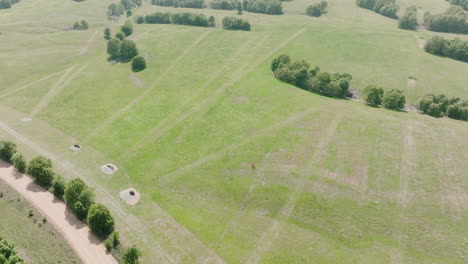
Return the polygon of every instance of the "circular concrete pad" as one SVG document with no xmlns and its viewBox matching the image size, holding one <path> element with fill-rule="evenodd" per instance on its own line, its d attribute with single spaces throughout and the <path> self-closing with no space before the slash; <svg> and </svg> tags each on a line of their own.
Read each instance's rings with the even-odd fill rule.
<svg viewBox="0 0 468 264">
<path fill-rule="evenodd" d="M 113 174 L 117 171 L 118 171 L 118 167 L 115 165 L 111 163 L 107 163 L 109 164 L 106 164 L 102 166 L 101 167 L 101 171 L 106 174 L 108 175 L 112 175 Z"/>
<path fill-rule="evenodd" d="M 120 198 L 130 205 L 134 205 L 137 204 L 141 197 L 140 193 L 138 193 L 135 189 L 131 188 L 129 188 L 120 192 Z"/>
</svg>

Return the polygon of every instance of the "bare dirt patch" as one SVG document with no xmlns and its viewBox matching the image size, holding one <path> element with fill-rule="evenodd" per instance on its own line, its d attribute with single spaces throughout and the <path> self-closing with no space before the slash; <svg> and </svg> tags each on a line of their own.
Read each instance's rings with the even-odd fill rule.
<svg viewBox="0 0 468 264">
<path fill-rule="evenodd" d="M 143 88 L 147 85 L 146 84 L 142 79 L 137 76 L 133 74 L 129 74 L 129 77 L 134 85 L 139 88 Z"/>
<path fill-rule="evenodd" d="M 420 49 L 424 49 L 425 44 L 425 40 L 423 39 L 418 39 L 418 46 Z"/>
<path fill-rule="evenodd" d="M 407 84 L 408 88 L 412 88 L 415 87 L 417 82 L 415 78 L 409 77 L 408 80 Z"/>
<path fill-rule="evenodd" d="M 118 171 L 119 168 L 115 165 L 111 163 L 107 163 L 109 164 L 103 164 L 105 165 L 101 166 L 101 170 L 104 174 L 111 175 Z"/>
<path fill-rule="evenodd" d="M 141 197 L 140 193 L 138 193 L 135 189 L 131 188 L 129 188 L 120 192 L 120 198 L 130 205 L 134 205 L 137 204 Z"/>
</svg>

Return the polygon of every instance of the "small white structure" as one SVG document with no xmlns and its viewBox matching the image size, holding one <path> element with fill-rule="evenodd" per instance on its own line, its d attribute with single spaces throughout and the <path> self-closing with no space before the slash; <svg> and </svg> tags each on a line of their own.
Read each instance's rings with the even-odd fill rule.
<svg viewBox="0 0 468 264">
<path fill-rule="evenodd" d="M 106 164 L 102 166 L 101 167 L 101 171 L 106 174 L 108 175 L 112 175 L 113 174 L 117 171 L 118 171 L 118 167 L 115 165 L 111 163 L 107 163 L 109 164 Z"/>
<path fill-rule="evenodd" d="M 21 118 L 21 121 L 25 123 L 31 122 L 32 120 L 32 118 L 28 117 L 25 117 Z"/>
<path fill-rule="evenodd" d="M 75 144 L 73 145 L 69 148 L 73 151 L 77 151 L 81 150 L 81 146 L 79 144 Z"/>
<path fill-rule="evenodd" d="M 129 188 L 120 192 L 120 198 L 130 205 L 134 205 L 137 204 L 141 197 L 140 193 L 138 193 L 135 189 L 131 188 Z"/>
</svg>

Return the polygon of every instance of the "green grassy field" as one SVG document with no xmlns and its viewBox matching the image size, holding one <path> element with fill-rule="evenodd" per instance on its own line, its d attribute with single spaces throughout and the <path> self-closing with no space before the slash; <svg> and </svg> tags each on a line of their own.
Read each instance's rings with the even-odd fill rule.
<svg viewBox="0 0 468 264">
<path fill-rule="evenodd" d="M 14 244 L 16 249 L 20 256 L 27 263 L 47 264 L 54 263 L 82 263 L 76 255 L 61 235 L 54 228 L 49 222 L 43 223 L 43 216 L 28 203 L 22 200 L 17 193 L 4 183 L 0 181 L 0 192 L 2 196 L 0 199 L 0 236 Z M 33 210 L 35 216 L 29 217 L 29 210 Z"/>
<path fill-rule="evenodd" d="M 0 72 L 7 73 L 0 76 L 0 120 L 9 127 L 0 129 L 0 137 L 16 141 L 29 158 L 42 152 L 54 159 L 57 169 L 66 177 L 82 177 L 95 188 L 99 201 L 110 206 L 126 244 L 137 243 L 144 253 L 145 263 L 467 263 L 468 193 L 468 127 L 465 122 L 368 107 L 358 102 L 322 97 L 279 82 L 272 75 L 269 65 L 273 57 L 286 52 L 294 59 L 305 59 L 329 72 L 348 72 L 353 76 L 352 90 L 358 91 L 370 84 L 403 89 L 411 105 L 428 92 L 468 98 L 468 64 L 427 54 L 419 45 L 436 33 L 425 31 L 404 31 L 397 28 L 395 21 L 356 6 L 354 0 L 329 0 L 329 13 L 318 19 L 302 15 L 310 1 L 300 0 L 284 3 L 285 15 L 277 16 L 243 13 L 252 25 L 252 32 L 225 31 L 219 28 L 202 28 L 172 25 L 135 25 L 132 37 L 150 67 L 141 73 L 132 73 L 128 64 L 109 65 L 102 32 L 106 25 L 115 33 L 124 20 L 113 22 L 106 20 L 105 11 L 111 1 L 91 0 L 82 3 L 54 0 L 23 0 L 13 8 L 0 12 Z M 146 5 L 133 11 L 135 16 L 163 10 L 198 12 L 215 16 L 217 23 L 235 11 L 176 9 Z M 441 12 L 449 6 L 442 0 L 398 0 L 401 8 L 414 4 L 423 12 Z M 130 208 L 118 199 L 118 192 L 131 186 L 143 194 L 139 205 Z M 64 27 L 84 18 L 90 23 L 89 31 L 63 31 Z M 121 169 L 111 177 L 101 174 L 98 166 L 111 161 Z M 67 150 L 76 141 L 84 146 L 78 155 Z M 19 121 L 24 116 L 34 116 L 31 124 Z M 408 77 L 416 78 L 415 85 L 409 85 Z"/>
</svg>

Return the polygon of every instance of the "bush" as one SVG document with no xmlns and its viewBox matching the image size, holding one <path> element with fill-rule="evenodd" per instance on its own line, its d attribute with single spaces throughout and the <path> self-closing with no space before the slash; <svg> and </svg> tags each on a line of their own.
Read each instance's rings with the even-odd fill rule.
<svg viewBox="0 0 468 264">
<path fill-rule="evenodd" d="M 395 0 L 357 0 L 356 2 L 358 6 L 364 8 L 369 9 L 384 16 L 386 16 L 392 18 L 397 18 L 397 13 L 399 9 L 399 6 L 397 5 Z"/>
<path fill-rule="evenodd" d="M 76 30 L 87 30 L 89 27 L 88 23 L 86 22 L 88 21 L 83 20 L 79 22 L 75 22 L 73 26 L 73 29 Z"/>
<path fill-rule="evenodd" d="M 424 24 L 428 30 L 439 32 L 460 33 L 464 34 L 468 34 L 468 14 L 464 11 L 462 7 L 456 6 L 452 6 L 443 13 L 431 15 L 430 13 L 425 13 L 424 18 Z"/>
<path fill-rule="evenodd" d="M 88 223 L 91 230 L 100 237 L 104 237 L 109 235 L 114 229 L 114 220 L 109 211 L 108 208 L 103 205 L 99 204 L 93 204 L 89 209 L 87 217 Z"/>
<path fill-rule="evenodd" d="M 111 252 L 113 247 L 113 243 L 111 238 L 110 236 L 107 240 L 106 238 L 105 245 L 107 252 Z"/>
<path fill-rule="evenodd" d="M 104 37 L 107 41 L 108 40 L 111 38 L 111 32 L 110 28 L 106 27 L 104 31 Z"/>
<path fill-rule="evenodd" d="M 70 182 L 65 189 L 64 195 L 65 201 L 70 208 L 76 215 L 80 220 L 86 219 L 89 209 L 94 202 L 94 194 L 84 182 L 81 179 L 77 178 L 70 181 Z"/>
<path fill-rule="evenodd" d="M 124 264 L 137 264 L 139 263 L 139 259 L 141 256 L 141 252 L 137 249 L 135 245 L 131 247 L 126 249 L 124 252 L 123 256 L 123 260 Z"/>
<path fill-rule="evenodd" d="M 42 156 L 38 156 L 30 161 L 28 166 L 27 167 L 27 173 L 39 184 L 46 188 L 50 187 L 54 177 L 54 174 L 52 170 L 52 162 L 51 160 L 47 158 Z"/>
<path fill-rule="evenodd" d="M 384 94 L 384 90 L 380 87 L 374 85 L 370 85 L 370 86 L 365 87 L 363 91 L 364 99 L 365 103 L 372 106 L 377 106 L 381 104 L 382 102 L 382 98 Z"/>
<path fill-rule="evenodd" d="M 122 43 L 120 39 L 116 38 L 114 38 L 108 41 L 107 49 L 107 52 L 110 56 L 111 59 L 117 59 L 120 55 L 121 47 Z"/>
<path fill-rule="evenodd" d="M 27 164 L 26 160 L 24 158 L 21 154 L 17 153 L 13 156 L 12 161 L 12 162 L 15 168 L 19 171 L 23 173 L 25 173 L 26 172 Z"/>
<path fill-rule="evenodd" d="M 392 89 L 384 94 L 382 101 L 382 104 L 385 108 L 393 110 L 399 110 L 404 108 L 406 101 L 405 96 L 404 96 L 402 91 L 397 89 Z"/>
<path fill-rule="evenodd" d="M 419 100 L 418 105 L 418 109 L 421 113 L 429 115 L 436 117 L 446 116 L 450 118 L 468 121 L 468 100 L 462 100 L 459 98 L 449 98 L 442 94 L 438 95 L 428 94 Z"/>
<path fill-rule="evenodd" d="M 451 40 L 438 36 L 434 36 L 426 42 L 424 47 L 425 51 L 432 54 L 451 58 L 457 60 L 468 62 L 468 40 L 462 40 L 457 38 Z"/>
<path fill-rule="evenodd" d="M 283 14 L 283 9 L 281 1 L 275 0 L 244 0 L 243 3 L 243 9 L 250 12 L 256 13 L 260 13 L 272 15 L 279 15 Z"/>
<path fill-rule="evenodd" d="M 405 14 L 398 20 L 398 27 L 402 29 L 413 30 L 415 30 L 418 25 L 417 18 L 417 9 L 415 6 L 411 6 L 405 10 Z"/>
<path fill-rule="evenodd" d="M 126 39 L 122 41 L 122 42 L 120 50 L 120 59 L 123 61 L 131 61 L 134 57 L 138 55 L 138 50 L 137 50 L 135 42 L 131 40 Z"/>
<path fill-rule="evenodd" d="M 327 12 L 326 9 L 328 5 L 329 4 L 325 1 L 321 1 L 320 3 L 317 3 L 309 6 L 306 11 L 307 15 L 315 17 L 318 17 Z"/>
<path fill-rule="evenodd" d="M 64 179 L 62 176 L 56 175 L 52 183 L 50 190 L 58 199 L 63 200 L 66 187 L 66 184 Z"/>
<path fill-rule="evenodd" d="M 126 21 L 124 25 L 121 28 L 122 32 L 126 33 L 125 34 L 125 36 L 129 36 L 132 35 L 133 31 L 133 26 L 131 22 L 130 21 Z"/>
<path fill-rule="evenodd" d="M 250 31 L 251 27 L 249 21 L 234 17 L 225 17 L 222 22 L 223 26 L 224 29 L 233 30 L 237 30 Z"/>
<path fill-rule="evenodd" d="M 8 141 L 0 141 L 0 159 L 2 159 L 10 163 L 12 162 L 12 159 L 16 152 L 17 147 L 15 143 Z"/>
<path fill-rule="evenodd" d="M 139 72 L 145 69 L 146 69 L 146 63 L 145 59 L 141 56 L 137 56 L 133 58 L 132 63 L 132 71 L 135 72 Z"/>
</svg>

